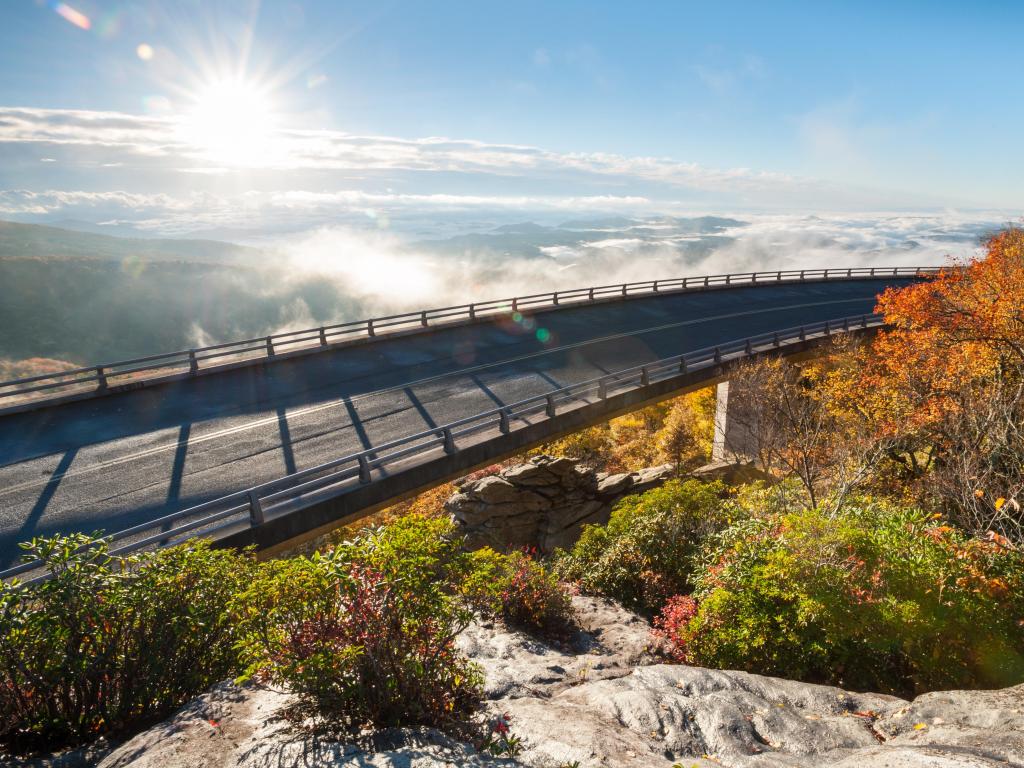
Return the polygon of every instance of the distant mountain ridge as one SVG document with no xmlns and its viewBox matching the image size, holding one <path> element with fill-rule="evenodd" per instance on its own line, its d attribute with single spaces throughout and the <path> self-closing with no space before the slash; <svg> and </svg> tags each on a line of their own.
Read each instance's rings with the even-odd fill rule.
<svg viewBox="0 0 1024 768">
<path fill-rule="evenodd" d="M 34 258 L 53 259 L 83 258 L 112 261 L 121 261 L 128 258 L 150 261 L 176 261 L 217 264 L 254 264 L 265 255 L 260 249 L 215 240 L 185 239 L 129 238 L 96 233 L 77 228 L 73 229 L 0 220 L 0 259 Z"/>
</svg>

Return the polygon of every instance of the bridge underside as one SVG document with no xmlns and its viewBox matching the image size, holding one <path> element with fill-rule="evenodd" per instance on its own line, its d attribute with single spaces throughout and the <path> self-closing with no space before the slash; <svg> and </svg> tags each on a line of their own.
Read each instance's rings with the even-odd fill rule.
<svg viewBox="0 0 1024 768">
<path fill-rule="evenodd" d="M 759 333 L 872 311 L 876 295 L 887 286 L 909 281 L 890 278 L 748 287 L 627 299 L 615 303 L 548 310 L 516 321 L 509 318 L 442 329 L 228 371 L 133 392 L 0 417 L 0 569 L 17 560 L 17 543 L 35 536 L 74 531 L 120 530 L 347 454 L 600 375 Z M 660 381 L 650 387 L 572 408 L 502 434 L 480 433 L 458 441 L 458 452 L 416 456 L 375 473 L 373 481 L 328 499 L 311 496 L 256 528 L 225 532 L 225 544 L 251 543 L 270 550 L 343 523 L 483 465 L 652 402 L 714 382 L 723 372 L 704 370 Z"/>
</svg>

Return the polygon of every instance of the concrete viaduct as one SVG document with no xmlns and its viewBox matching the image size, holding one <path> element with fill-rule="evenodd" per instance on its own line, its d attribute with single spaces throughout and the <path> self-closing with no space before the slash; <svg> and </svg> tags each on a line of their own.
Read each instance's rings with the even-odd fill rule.
<svg viewBox="0 0 1024 768">
<path fill-rule="evenodd" d="M 881 323 L 872 313 L 878 293 L 923 278 L 932 268 L 875 269 L 753 273 L 667 280 L 553 293 L 432 310 L 294 332 L 0 384 L 0 571 L 0 577 L 32 573 L 29 566 L 18 567 L 18 543 L 36 536 L 104 530 L 126 549 L 172 543 L 194 535 L 208 535 L 225 545 L 254 544 L 267 553 L 356 519 L 376 509 L 537 444 L 668 397 L 722 380 L 731 360 L 752 355 L 802 353 L 836 333 L 871 331 Z"/>
</svg>

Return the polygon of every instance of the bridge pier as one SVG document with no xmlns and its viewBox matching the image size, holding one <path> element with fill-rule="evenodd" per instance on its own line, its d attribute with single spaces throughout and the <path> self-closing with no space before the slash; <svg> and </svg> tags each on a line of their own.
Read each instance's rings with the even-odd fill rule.
<svg viewBox="0 0 1024 768">
<path fill-rule="evenodd" d="M 743 406 L 743 402 L 730 399 L 730 386 L 728 380 L 717 384 L 715 422 L 711 462 L 749 462 L 756 458 L 758 451 L 757 437 L 751 430 L 748 422 L 737 414 Z"/>
</svg>

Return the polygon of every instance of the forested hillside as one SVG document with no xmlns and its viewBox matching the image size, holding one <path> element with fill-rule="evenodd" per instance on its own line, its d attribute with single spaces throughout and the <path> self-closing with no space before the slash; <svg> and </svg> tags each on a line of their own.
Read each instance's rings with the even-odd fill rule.
<svg viewBox="0 0 1024 768">
<path fill-rule="evenodd" d="M 216 241 L 126 239 L 40 226 L 0 222 L 0 364 L 11 369 L 20 360 L 45 358 L 79 365 L 140 356 L 265 333 L 297 323 L 306 326 L 338 317 L 348 307 L 357 312 L 359 303 L 340 294 L 337 284 L 285 274 L 268 255 L 256 249 Z"/>
</svg>

